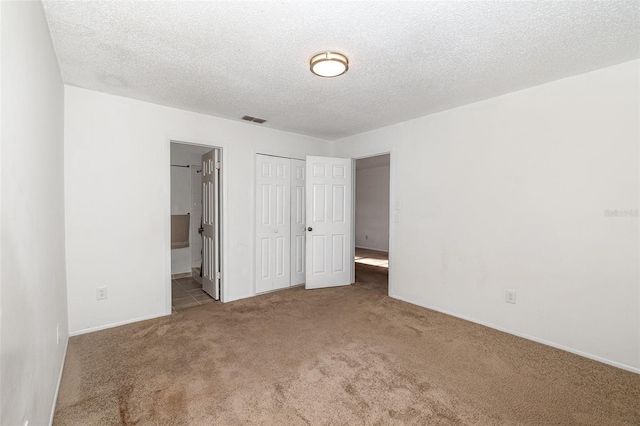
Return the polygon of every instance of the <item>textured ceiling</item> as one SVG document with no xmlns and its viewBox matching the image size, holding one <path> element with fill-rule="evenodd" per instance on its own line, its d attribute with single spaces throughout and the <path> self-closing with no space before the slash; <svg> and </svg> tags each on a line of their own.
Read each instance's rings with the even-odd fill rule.
<svg viewBox="0 0 640 426">
<path fill-rule="evenodd" d="M 236 120 L 245 115 L 268 119 L 264 126 L 333 140 L 490 97 L 626 61 L 640 57 L 640 1 L 627 1 L 463 2 L 346 2 L 244 2 L 43 1 L 65 84 L 73 85 Z M 309 72 L 308 61 L 314 54 L 330 49 L 348 55 L 351 67 L 345 75 L 332 79 L 322 79 Z"/>
</svg>

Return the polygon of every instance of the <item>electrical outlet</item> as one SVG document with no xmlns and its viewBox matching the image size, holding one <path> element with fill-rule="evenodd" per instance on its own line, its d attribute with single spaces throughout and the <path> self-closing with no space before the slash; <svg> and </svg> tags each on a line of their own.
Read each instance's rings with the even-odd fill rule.
<svg viewBox="0 0 640 426">
<path fill-rule="evenodd" d="M 56 328 L 56 341 L 58 345 L 60 343 L 60 339 L 59 324 L 58 324 Z"/>
<path fill-rule="evenodd" d="M 509 303 L 516 304 L 516 290 L 506 290 L 506 302 Z"/>
<path fill-rule="evenodd" d="M 96 299 L 99 300 L 107 299 L 107 287 L 101 287 L 96 289 Z"/>
</svg>

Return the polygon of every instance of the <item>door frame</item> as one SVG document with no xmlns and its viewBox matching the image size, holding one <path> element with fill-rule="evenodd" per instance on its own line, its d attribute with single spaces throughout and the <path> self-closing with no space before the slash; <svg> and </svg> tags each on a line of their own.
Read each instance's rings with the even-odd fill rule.
<svg viewBox="0 0 640 426">
<path fill-rule="evenodd" d="M 352 282 L 355 282 L 355 224 L 356 176 L 356 160 L 364 159 L 378 156 L 389 155 L 390 166 L 389 175 L 389 240 L 388 263 L 388 296 L 394 297 L 393 286 L 393 276 L 392 271 L 393 259 L 395 251 L 395 223 L 394 218 L 396 210 L 394 200 L 396 199 L 395 190 L 395 177 L 394 148 L 375 150 L 348 156 L 353 160 L 352 175 L 353 182 L 352 201 L 352 225 L 351 229 L 352 235 L 352 243 L 351 247 L 352 253 L 351 272 Z"/>
<path fill-rule="evenodd" d="M 227 287 L 226 272 L 228 269 L 228 233 L 226 232 L 227 202 L 227 185 L 228 149 L 226 143 L 218 143 L 194 138 L 177 136 L 173 137 L 165 137 L 164 148 L 164 184 L 163 184 L 165 204 L 164 224 L 165 226 L 165 314 L 168 315 L 172 313 L 171 296 L 171 173 L 171 160 L 170 149 L 171 143 L 203 147 L 221 150 L 221 160 L 222 166 L 220 178 L 221 182 L 220 241 L 220 260 L 221 278 L 220 282 L 221 302 L 229 302 L 229 292 Z"/>
</svg>

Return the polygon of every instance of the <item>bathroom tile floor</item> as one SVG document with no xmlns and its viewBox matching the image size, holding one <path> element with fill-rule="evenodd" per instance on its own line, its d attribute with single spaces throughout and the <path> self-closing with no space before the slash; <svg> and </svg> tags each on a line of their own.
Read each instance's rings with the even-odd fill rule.
<svg viewBox="0 0 640 426">
<path fill-rule="evenodd" d="M 190 276 L 185 278 L 172 279 L 172 308 L 175 310 L 200 305 L 214 301 L 215 300 L 202 290 L 202 284 Z"/>
</svg>

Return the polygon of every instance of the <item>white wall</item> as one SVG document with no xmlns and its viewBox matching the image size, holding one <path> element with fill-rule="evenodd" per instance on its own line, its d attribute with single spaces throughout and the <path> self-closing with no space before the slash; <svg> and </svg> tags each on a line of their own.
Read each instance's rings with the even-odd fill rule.
<svg viewBox="0 0 640 426">
<path fill-rule="evenodd" d="M 190 168 L 171 167 L 171 215 L 183 215 L 191 212 L 191 188 L 190 183 L 191 177 Z M 182 248 L 171 249 L 171 274 L 177 274 L 191 272 L 191 246 Z M 190 227 L 192 224 L 192 218 L 190 218 Z"/>
<path fill-rule="evenodd" d="M 388 251 L 389 245 L 389 186 L 390 166 L 382 166 L 378 167 L 356 169 L 355 220 L 355 245 L 359 247 L 383 251 Z"/>
<path fill-rule="evenodd" d="M 1 323 L 0 386 L 1 392 L 0 425 L 22 425 L 28 420 L 31 425 L 49 424 L 68 339 L 64 245 L 63 125 L 64 97 L 63 85 L 41 2 L 1 2 L 1 84 L 1 140 L 0 261 Z M 56 341 L 56 328 L 59 324 L 60 342 Z"/>
<path fill-rule="evenodd" d="M 639 217 L 605 217 L 604 210 L 639 208 L 639 158 L 640 122 L 639 61 L 633 61 L 417 119 L 334 142 L 333 155 L 354 157 L 391 150 L 392 197 L 401 202 L 400 221 L 391 228 L 390 288 L 394 297 L 504 329 L 640 372 Z M 517 305 L 505 304 L 505 289 L 517 289 Z"/>
<path fill-rule="evenodd" d="M 168 246 L 169 185 L 169 139 L 222 146 L 226 213 L 223 239 L 228 242 L 223 273 L 228 289 L 227 299 L 232 300 L 253 296 L 254 234 L 254 153 L 258 152 L 303 157 L 307 155 L 328 155 L 331 144 L 315 138 L 263 128 L 258 125 L 227 120 L 67 86 L 65 90 L 65 179 L 69 318 L 70 330 L 75 333 L 145 318 L 167 314 L 170 303 L 167 281 L 170 270 L 170 256 Z M 108 286 L 108 299 L 96 301 L 95 288 Z"/>
</svg>

